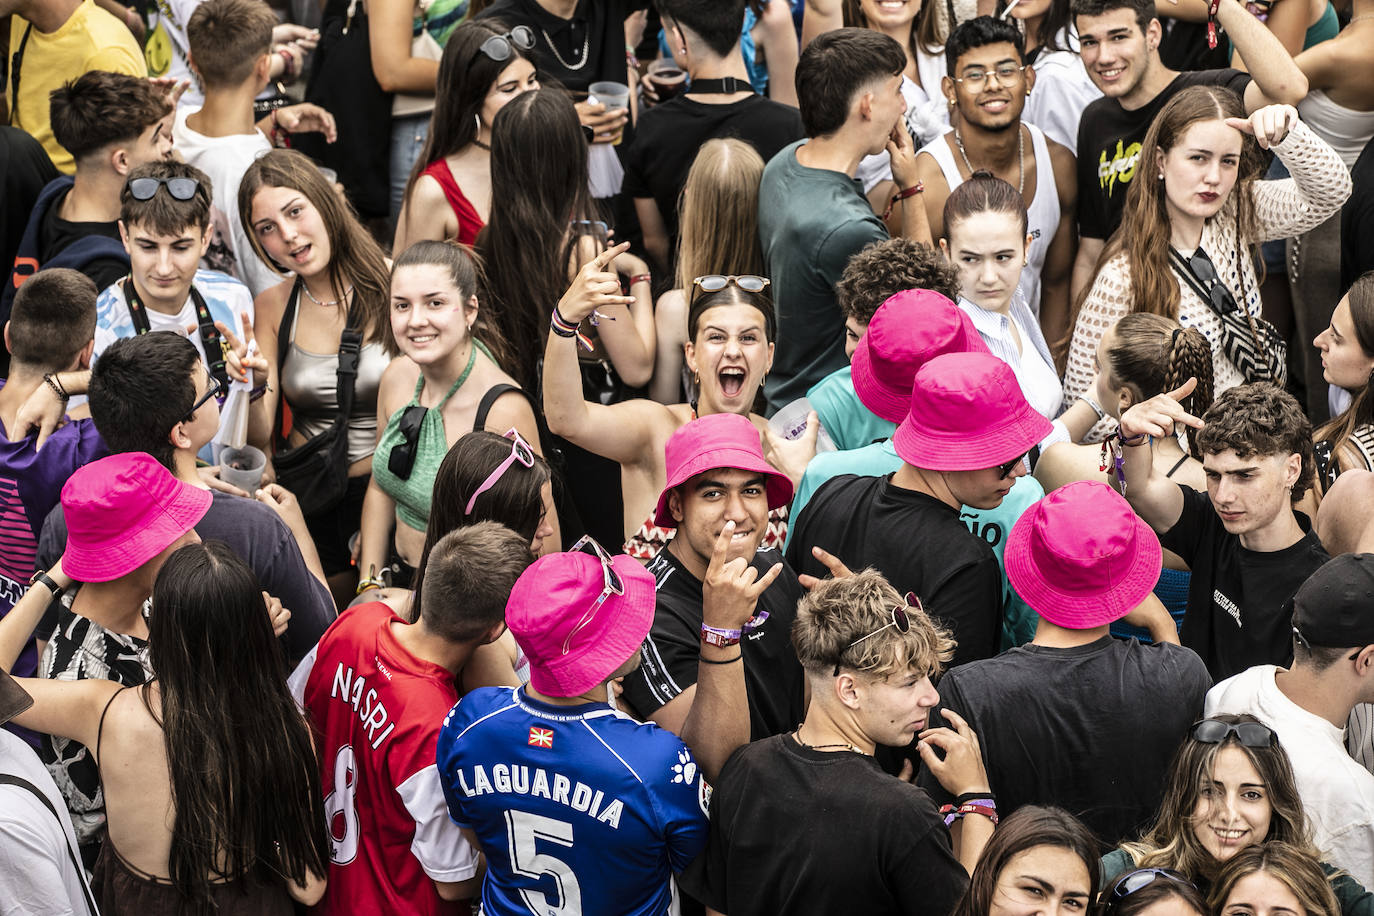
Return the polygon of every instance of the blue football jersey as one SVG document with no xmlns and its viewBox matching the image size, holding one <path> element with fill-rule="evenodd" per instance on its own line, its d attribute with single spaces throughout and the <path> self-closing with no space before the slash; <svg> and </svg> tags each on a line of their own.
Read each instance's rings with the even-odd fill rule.
<svg viewBox="0 0 1374 916">
<path fill-rule="evenodd" d="M 559 708 L 531 699 L 519 688 L 495 687 L 473 690 L 449 711 L 438 739 L 437 763 L 450 815 L 457 824 L 475 831 L 488 860 L 481 901 L 486 916 L 585 914 L 589 916 L 660 916 L 668 911 L 670 872 L 680 872 L 705 846 L 709 789 L 687 747 L 673 734 L 654 725 L 641 724 L 601 703 Z"/>
</svg>

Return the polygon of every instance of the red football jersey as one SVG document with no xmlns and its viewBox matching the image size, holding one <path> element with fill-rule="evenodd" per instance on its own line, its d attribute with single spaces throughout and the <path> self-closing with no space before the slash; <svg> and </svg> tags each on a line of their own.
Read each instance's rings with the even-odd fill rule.
<svg viewBox="0 0 1374 916">
<path fill-rule="evenodd" d="M 458 698 L 448 670 L 410 654 L 397 642 L 391 625 L 402 621 L 383 603 L 368 603 L 344 611 L 290 678 L 292 692 L 309 714 L 316 732 L 331 843 L 331 858 L 326 895 L 314 911 L 323 914 L 379 913 L 430 916 L 458 913 L 457 907 L 440 899 L 432 881 L 458 882 L 475 876 L 478 856 L 449 818 L 436 765 L 436 740 L 445 717 Z"/>
</svg>

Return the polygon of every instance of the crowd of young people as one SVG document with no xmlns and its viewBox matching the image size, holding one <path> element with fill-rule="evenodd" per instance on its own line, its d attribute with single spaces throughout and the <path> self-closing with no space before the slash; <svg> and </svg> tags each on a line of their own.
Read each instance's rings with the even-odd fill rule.
<svg viewBox="0 0 1374 916">
<path fill-rule="evenodd" d="M 956 0 L 381 0 L 300 4 L 237 0 L 0 0 L 8 31 L 0 240 L 4 380 L 0 391 L 0 913 L 80 913 L 893 914 L 1178 916 L 1374 916 L 1374 485 L 1374 283 L 1362 202 L 1374 193 L 1374 85 L 1360 39 L 1374 0 Z"/>
</svg>

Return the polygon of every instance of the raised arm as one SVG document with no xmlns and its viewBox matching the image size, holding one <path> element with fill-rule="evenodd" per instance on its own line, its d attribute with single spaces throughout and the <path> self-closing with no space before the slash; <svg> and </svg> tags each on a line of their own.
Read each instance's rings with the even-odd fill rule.
<svg viewBox="0 0 1374 916">
<path fill-rule="evenodd" d="M 1352 192 L 1350 173 L 1337 153 L 1298 118 L 1297 111 L 1290 106 L 1275 105 L 1255 111 L 1248 119 L 1228 119 L 1228 124 L 1255 137 L 1263 148 L 1272 149 L 1291 174 L 1291 178 L 1268 181 L 1256 181 L 1251 186 L 1261 240 L 1288 238 L 1314 228 L 1339 211 Z"/>
<path fill-rule="evenodd" d="M 795 73 L 799 58 L 798 37 L 788 3 L 784 0 L 767 0 L 759 24 L 755 27 L 762 41 L 756 39 L 756 45 L 762 46 L 768 69 L 768 95 L 772 100 L 796 107 L 798 103 L 795 85 Z"/>
<path fill-rule="evenodd" d="M 1065 402 L 1072 405 L 1073 400 L 1091 391 L 1097 371 L 1096 352 L 1102 337 L 1118 320 L 1129 312 L 1131 304 L 1131 284 L 1129 263 L 1125 253 L 1119 253 L 1107 262 L 1097 276 L 1074 322 L 1065 376 Z M 1089 441 L 1098 441 L 1111 429 L 1110 419 L 1097 423 L 1085 438 Z"/>
<path fill-rule="evenodd" d="M 1157 395 L 1131 407 L 1122 416 L 1120 422 L 1121 447 L 1123 463 L 1124 495 L 1137 514 L 1158 534 L 1166 533 L 1178 522 L 1184 507 L 1183 495 L 1176 483 L 1155 470 L 1153 458 L 1153 439 L 1174 435 L 1176 424 L 1183 424 L 1193 429 L 1202 429 L 1202 420 L 1185 411 L 1178 399 L 1189 395 L 1196 386 L 1196 378 L 1191 378 L 1181 386 L 1169 392 Z"/>
<path fill-rule="evenodd" d="M 806 0 L 801 35 L 800 47 L 804 50 L 809 43 L 823 33 L 843 27 L 843 17 L 842 0 Z"/>
<path fill-rule="evenodd" d="M 1246 89 L 1244 99 L 1246 111 L 1250 112 L 1272 103 L 1295 105 L 1306 96 L 1308 89 L 1307 79 L 1279 38 L 1249 12 L 1239 0 L 1220 0 L 1217 16 L 1218 22 L 1234 44 L 1236 55 L 1246 61 L 1253 79 Z"/>
<path fill-rule="evenodd" d="M 378 83 L 384 91 L 433 95 L 437 78 L 438 61 L 412 57 L 411 52 L 413 25 L 413 7 L 409 0 L 373 0 L 367 6 L 370 23 L 369 43 L 371 64 Z"/>
</svg>

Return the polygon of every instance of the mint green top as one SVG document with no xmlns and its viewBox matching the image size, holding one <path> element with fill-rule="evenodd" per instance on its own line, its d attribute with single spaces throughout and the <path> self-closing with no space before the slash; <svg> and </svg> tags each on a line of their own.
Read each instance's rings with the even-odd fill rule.
<svg viewBox="0 0 1374 916">
<path fill-rule="evenodd" d="M 389 463 L 392 450 L 405 440 L 398 426 L 406 409 L 418 404 L 424 385 L 423 374 L 417 381 L 412 399 L 403 407 L 390 416 L 373 456 L 372 476 L 379 487 L 395 501 L 397 516 L 401 522 L 420 532 L 426 531 L 434 484 L 438 468 L 447 452 L 448 447 L 442 411 L 446 403 L 466 381 L 474 366 L 478 349 L 486 350 L 478 341 L 470 350 L 470 356 L 465 369 L 441 400 L 425 414 L 419 429 L 414 462 L 410 476 L 403 480 L 391 472 Z"/>
<path fill-rule="evenodd" d="M 893 436 L 897 424 L 874 415 L 859 399 L 853 387 L 851 367 L 846 366 L 829 374 L 809 389 L 806 396 L 818 416 L 819 421 L 839 450 L 857 449 Z"/>
</svg>

